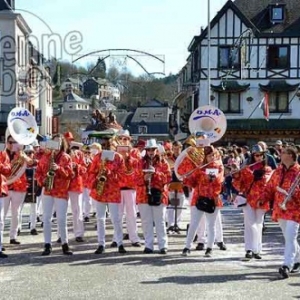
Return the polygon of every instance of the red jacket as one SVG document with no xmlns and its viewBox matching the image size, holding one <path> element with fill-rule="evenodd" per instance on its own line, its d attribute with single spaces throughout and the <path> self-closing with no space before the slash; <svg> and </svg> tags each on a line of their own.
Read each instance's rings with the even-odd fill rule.
<svg viewBox="0 0 300 300">
<path fill-rule="evenodd" d="M 1 193 L 0 197 L 7 196 L 8 194 L 8 190 L 7 181 L 6 177 L 10 175 L 11 170 L 11 166 L 9 157 L 6 151 L 1 151 L 0 154 L 0 183 Z"/>
<path fill-rule="evenodd" d="M 54 188 L 49 191 L 44 190 L 44 194 L 47 195 L 58 198 L 62 198 L 68 200 L 68 194 L 69 186 L 72 175 L 72 165 L 70 156 L 64 152 L 60 151 L 55 157 L 55 162 L 60 167 L 55 171 L 53 187 Z M 39 186 L 44 186 L 46 178 L 47 178 L 47 174 L 50 168 L 51 152 L 46 152 L 40 160 L 37 167 L 36 172 L 36 178 Z"/>
</svg>

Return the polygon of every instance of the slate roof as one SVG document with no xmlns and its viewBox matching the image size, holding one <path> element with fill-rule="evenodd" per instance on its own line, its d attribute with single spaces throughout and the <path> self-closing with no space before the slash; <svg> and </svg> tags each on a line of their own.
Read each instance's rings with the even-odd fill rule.
<svg viewBox="0 0 300 300">
<path fill-rule="evenodd" d="M 259 84 L 259 86 L 262 91 L 273 92 L 289 92 L 294 91 L 299 87 L 299 83 L 295 84 L 290 84 L 288 83 L 284 80 L 270 80 L 268 84 L 266 85 Z"/>
<path fill-rule="evenodd" d="M 239 0 L 235 0 L 234 5 L 244 14 L 246 18 L 250 20 L 260 32 L 265 33 L 270 33 L 271 29 L 275 33 L 286 35 L 294 35 L 299 36 L 300 24 L 300 17 L 299 13 L 300 9 L 300 1 L 298 0 Z M 284 22 L 275 24 L 271 24 L 269 16 L 269 5 L 273 4 L 285 5 L 285 17 Z"/>
<path fill-rule="evenodd" d="M 89 104 L 91 103 L 83 99 L 73 92 L 72 92 L 68 94 L 64 97 L 64 102 L 69 102 L 67 103 L 71 102 L 75 103 L 73 102 L 80 103 Z"/>
<path fill-rule="evenodd" d="M 91 115 L 89 115 L 92 113 L 86 110 L 74 110 L 70 111 L 64 110 L 62 114 L 60 115 L 59 116 L 60 121 L 62 124 L 73 123 L 77 122 L 81 124 L 90 124 Z"/>
</svg>

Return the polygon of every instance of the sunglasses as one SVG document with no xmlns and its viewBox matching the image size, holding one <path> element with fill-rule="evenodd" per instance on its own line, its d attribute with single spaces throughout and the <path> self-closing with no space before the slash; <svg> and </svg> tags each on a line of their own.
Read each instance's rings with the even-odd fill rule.
<svg viewBox="0 0 300 300">
<path fill-rule="evenodd" d="M 146 149 L 146 151 L 155 151 L 157 149 L 155 148 L 150 148 Z"/>
<path fill-rule="evenodd" d="M 16 144 L 18 142 L 12 141 L 8 141 L 8 144 L 13 145 L 11 144 Z"/>
<path fill-rule="evenodd" d="M 263 156 L 263 154 L 254 154 L 254 157 L 259 157 Z"/>
</svg>

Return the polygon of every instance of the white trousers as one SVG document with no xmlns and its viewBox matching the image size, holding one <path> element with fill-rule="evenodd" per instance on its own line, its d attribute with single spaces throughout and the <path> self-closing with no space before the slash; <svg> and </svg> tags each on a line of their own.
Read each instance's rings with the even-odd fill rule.
<svg viewBox="0 0 300 300">
<path fill-rule="evenodd" d="M 29 214 L 30 230 L 37 228 L 36 227 L 37 209 L 37 203 L 29 203 L 30 207 L 30 216 Z M 21 231 L 22 223 L 23 211 L 25 204 L 24 202 L 20 210 L 19 219 L 19 225 L 18 227 Z"/>
<path fill-rule="evenodd" d="M 51 229 L 52 225 L 52 221 L 53 209 L 55 209 L 56 213 L 58 232 L 58 234 L 61 238 L 62 244 L 68 243 L 67 217 L 68 204 L 67 200 L 46 195 L 43 195 L 42 203 L 43 207 L 43 221 L 44 225 L 43 226 L 44 240 L 45 244 L 51 244 L 51 239 L 52 231 Z"/>
<path fill-rule="evenodd" d="M 297 239 L 299 227 L 299 223 L 293 222 L 295 221 L 279 219 L 278 221 L 282 231 L 285 241 L 284 257 L 284 261 L 283 265 L 286 265 L 291 270 L 292 266 L 293 268 L 294 263 L 300 262 L 300 248 Z"/>
<path fill-rule="evenodd" d="M 264 217 L 266 210 L 260 209 L 253 209 L 248 203 L 247 205 L 243 207 L 244 217 L 244 233 L 245 249 L 246 251 L 250 250 L 255 253 L 260 253 L 262 250 L 262 232 Z"/>
<path fill-rule="evenodd" d="M 201 243 L 205 244 L 206 243 L 206 239 L 207 231 L 206 232 L 207 227 L 207 223 L 206 214 L 203 215 L 205 216 L 201 218 L 196 234 L 197 234 L 197 243 Z M 223 233 L 222 216 L 221 211 L 220 209 L 220 213 L 217 214 L 216 225 L 216 231 L 215 238 L 215 242 L 220 243 L 218 242 L 223 242 Z"/>
<path fill-rule="evenodd" d="M 73 225 L 73 231 L 75 238 L 78 237 L 83 237 L 84 233 L 83 215 L 82 204 L 82 193 L 73 192 L 69 192 L 69 195 L 72 213 Z"/>
<path fill-rule="evenodd" d="M 139 210 L 141 217 L 141 221 L 145 242 L 145 247 L 153 250 L 154 246 L 154 224 L 156 231 L 157 239 L 159 250 L 163 249 L 168 247 L 168 242 L 165 222 L 166 206 L 162 204 L 158 206 L 150 206 L 147 204 L 139 204 Z"/>
<path fill-rule="evenodd" d="M 82 200 L 83 214 L 84 218 L 90 216 L 92 204 L 92 200 L 90 196 L 90 189 L 84 187 L 82 195 Z"/>
<path fill-rule="evenodd" d="M 186 241 L 186 248 L 191 249 L 194 238 L 200 222 L 204 215 L 206 215 L 207 223 L 207 248 L 211 248 L 212 249 L 214 244 L 216 233 L 216 220 L 218 216 L 219 213 L 220 215 L 220 209 L 218 208 L 215 209 L 214 213 L 210 214 L 208 214 L 204 212 L 197 209 L 196 206 L 191 206 L 191 218 L 187 236 Z"/>
<path fill-rule="evenodd" d="M 130 241 L 133 243 L 140 242 L 140 240 L 138 236 L 137 219 L 136 202 L 136 191 L 134 190 L 121 190 L 121 212 L 122 218 L 123 220 L 123 215 L 125 210 L 127 233 L 128 231 Z"/>
<path fill-rule="evenodd" d="M 185 198 L 184 193 L 177 193 L 177 197 L 179 201 L 179 204 L 177 210 L 177 225 L 180 223 L 182 214 L 182 209 L 181 209 L 183 206 Z M 172 207 L 175 207 L 171 204 L 169 208 L 167 210 L 167 219 L 168 227 L 173 226 L 174 226 L 175 222 L 175 209 Z M 169 192 L 169 198 L 171 199 L 175 198 L 175 192 Z"/>
<path fill-rule="evenodd" d="M 18 192 L 10 190 L 8 193 L 8 196 L 3 198 L 4 202 L 4 219 L 6 218 L 8 211 L 10 205 L 11 207 L 11 218 L 10 235 L 10 239 L 16 239 L 17 237 L 17 233 L 20 221 L 19 219 L 21 208 L 25 198 L 26 194 L 25 192 Z"/>
<path fill-rule="evenodd" d="M 117 203 L 108 203 L 108 205 L 110 213 L 111 220 L 113 225 L 115 234 L 114 235 L 116 240 L 115 241 L 119 247 L 123 242 L 122 221 L 122 217 L 121 213 L 122 211 L 120 208 L 121 204 Z M 105 247 L 105 235 L 106 209 L 107 203 L 103 203 L 95 200 L 93 198 L 93 202 L 94 204 L 96 209 L 97 219 L 97 229 L 98 243 L 104 247 Z"/>
<path fill-rule="evenodd" d="M 2 252 L 3 237 L 4 227 L 4 198 L 0 198 L 0 252 Z"/>
<path fill-rule="evenodd" d="M 37 216 L 43 215 L 42 214 L 42 193 L 41 195 L 37 197 L 37 204 L 36 202 L 37 206 Z"/>
</svg>

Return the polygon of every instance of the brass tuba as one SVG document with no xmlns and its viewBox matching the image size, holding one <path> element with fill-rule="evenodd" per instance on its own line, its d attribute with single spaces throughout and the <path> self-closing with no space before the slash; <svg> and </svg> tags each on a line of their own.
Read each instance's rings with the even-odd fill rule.
<svg viewBox="0 0 300 300">
<path fill-rule="evenodd" d="M 9 112 L 7 122 L 8 126 L 5 135 L 6 143 L 9 135 L 11 135 L 18 144 L 23 145 L 29 145 L 35 141 L 38 133 L 38 129 L 37 124 L 33 115 L 26 109 L 20 107 L 16 107 Z M 11 174 L 7 179 L 7 184 L 9 185 L 13 183 L 25 173 L 27 166 L 28 157 L 22 151 L 21 154 L 17 159 L 13 161 Z"/>
</svg>

